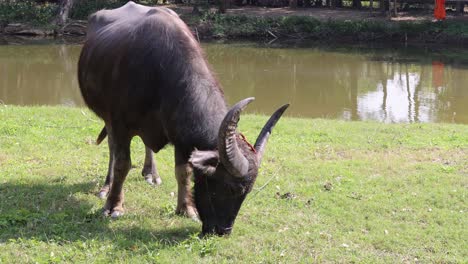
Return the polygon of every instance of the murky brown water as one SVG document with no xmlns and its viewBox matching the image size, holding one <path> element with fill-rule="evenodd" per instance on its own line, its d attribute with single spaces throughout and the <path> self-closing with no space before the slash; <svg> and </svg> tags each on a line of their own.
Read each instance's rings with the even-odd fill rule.
<svg viewBox="0 0 468 264">
<path fill-rule="evenodd" d="M 248 44 L 211 44 L 204 44 L 208 59 L 223 85 L 228 102 L 233 103 L 242 98 L 252 96 L 256 97 L 256 101 L 249 107 L 250 111 L 268 114 L 279 105 L 289 101 L 292 105 L 288 113 L 291 116 L 336 118 L 348 120 L 376 120 L 386 122 L 445 122 L 468 123 L 468 51 L 453 51 L 437 52 L 419 49 L 322 48 L 291 47 L 287 48 L 270 47 Z M 0 103 L 20 105 L 56 105 L 79 106 L 83 105 L 76 78 L 76 65 L 80 49 L 80 45 L 2 45 L 0 49 Z"/>
</svg>

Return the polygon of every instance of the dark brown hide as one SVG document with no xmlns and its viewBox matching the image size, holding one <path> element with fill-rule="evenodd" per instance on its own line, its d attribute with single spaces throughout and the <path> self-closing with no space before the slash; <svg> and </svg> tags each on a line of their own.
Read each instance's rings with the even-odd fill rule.
<svg viewBox="0 0 468 264">
<path fill-rule="evenodd" d="M 88 22 L 87 33 L 88 38 L 104 27 L 119 20 L 125 20 L 131 17 L 135 18 L 140 17 L 144 18 L 147 14 L 147 13 L 156 8 L 136 4 L 131 1 L 119 8 L 111 10 L 102 10 L 91 15 Z M 154 184 L 158 185 L 162 183 L 161 176 L 160 178 L 153 156 L 153 151 L 147 147 L 145 149 L 145 162 L 141 174 L 150 185 Z M 111 142 L 112 138 L 109 138 L 109 163 L 104 185 L 102 187 L 99 192 L 98 196 L 103 199 L 106 198 L 111 184 L 113 180 L 113 171 L 112 167 L 114 154 Z M 104 126 L 96 141 L 98 145 L 104 140 L 107 135 L 107 132 Z M 173 11 L 167 8 L 162 7 L 158 10 L 164 11 L 177 17 L 178 15 Z"/>
<path fill-rule="evenodd" d="M 177 212 L 195 218 L 198 212 L 203 225 L 203 233 L 229 234 L 243 200 L 251 189 L 257 175 L 260 158 L 256 151 L 236 130 L 241 111 L 253 98 L 242 100 L 228 112 L 220 85 L 212 74 L 199 45 L 184 22 L 165 8 L 152 8 L 145 13 L 144 9 L 139 15 L 119 14 L 122 19 L 99 20 L 99 12 L 89 18 L 101 21 L 103 26 L 89 34 L 81 52 L 78 74 L 80 88 L 85 102 L 105 123 L 113 156 L 112 168 L 114 177 L 105 207 L 105 213 L 117 217 L 123 214 L 123 183 L 130 168 L 130 141 L 133 136 L 140 136 L 146 145 L 156 153 L 168 143 L 175 145 L 176 176 L 178 184 L 178 197 Z M 267 133 L 262 133 L 257 142 L 262 142 L 261 153 L 272 129 L 286 107 L 279 114 L 275 113 L 267 124 Z M 195 173 L 194 203 L 192 197 L 190 178 Z"/>
</svg>

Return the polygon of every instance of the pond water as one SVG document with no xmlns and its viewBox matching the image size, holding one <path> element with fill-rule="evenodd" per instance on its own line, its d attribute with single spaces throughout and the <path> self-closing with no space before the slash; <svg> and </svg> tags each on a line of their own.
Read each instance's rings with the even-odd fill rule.
<svg viewBox="0 0 468 264">
<path fill-rule="evenodd" d="M 414 48 L 326 47 L 313 44 L 289 45 L 266 45 L 247 43 L 233 43 L 227 44 L 203 43 L 207 57 L 224 88 L 227 100 L 231 104 L 243 98 L 252 96 L 256 97 L 256 101 L 248 107 L 250 112 L 269 114 L 279 105 L 289 102 L 291 106 L 287 113 L 289 116 L 333 118 L 348 120 L 375 120 L 383 122 L 451 122 L 468 124 L 468 50 L 447 50 L 420 48 Z M 76 77 L 78 56 L 81 48 L 79 44 L 50 44 L 0 45 L 0 103 L 16 105 L 52 105 L 83 106 Z"/>
</svg>

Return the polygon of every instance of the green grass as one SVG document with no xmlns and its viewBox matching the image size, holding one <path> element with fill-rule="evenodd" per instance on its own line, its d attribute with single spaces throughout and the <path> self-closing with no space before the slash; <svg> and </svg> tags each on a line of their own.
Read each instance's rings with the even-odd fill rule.
<svg viewBox="0 0 468 264">
<path fill-rule="evenodd" d="M 100 210 L 104 203 L 95 196 L 104 178 L 107 166 L 107 147 L 92 145 L 103 124 L 87 110 L 74 108 L 0 106 L 0 263 L 53 263 L 57 262 L 90 263 L 96 262 L 139 263 L 157 262 L 168 263 L 199 262 L 226 263 L 404 263 L 465 263 L 468 258 L 467 200 L 468 174 L 468 126 L 449 124 L 383 124 L 371 122 L 349 122 L 333 120 L 285 118 L 279 122 L 271 138 L 255 188 L 242 207 L 232 235 L 226 238 L 212 237 L 200 240 L 197 235 L 201 228 L 199 223 L 174 215 L 176 184 L 173 174 L 173 158 L 171 146 L 158 153 L 156 159 L 164 184 L 156 188 L 149 187 L 140 175 L 144 154 L 143 143 L 137 138 L 132 143 L 132 156 L 135 167 L 130 173 L 124 186 L 126 193 L 126 216 L 115 221 L 101 217 Z M 253 142 L 267 116 L 245 115 L 241 121 L 241 129 Z"/>
</svg>

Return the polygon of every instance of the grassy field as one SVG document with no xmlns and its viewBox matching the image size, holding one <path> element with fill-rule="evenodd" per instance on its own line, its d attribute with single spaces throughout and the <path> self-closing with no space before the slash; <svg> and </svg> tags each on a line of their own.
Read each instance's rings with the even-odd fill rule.
<svg viewBox="0 0 468 264">
<path fill-rule="evenodd" d="M 201 224 L 174 214 L 176 203 L 172 148 L 163 149 L 156 158 L 164 184 L 155 188 L 148 186 L 140 175 L 144 154 L 143 143 L 137 138 L 132 145 L 133 168 L 125 184 L 127 213 L 123 218 L 114 221 L 101 217 L 103 201 L 95 197 L 107 169 L 107 147 L 92 144 L 103 124 L 87 110 L 74 108 L 0 106 L 0 263 L 53 263 L 57 262 L 92 263 L 116 262 L 121 263 L 181 263 L 186 262 L 241 263 L 466 263 L 468 256 L 467 200 L 468 174 L 468 126 L 448 124 L 383 124 L 371 122 L 351 122 L 317 119 L 284 118 L 278 124 L 271 138 L 255 188 L 245 201 L 230 237 L 197 238 Z M 241 129 L 253 142 L 267 116 L 247 115 L 241 119 Z"/>
</svg>

